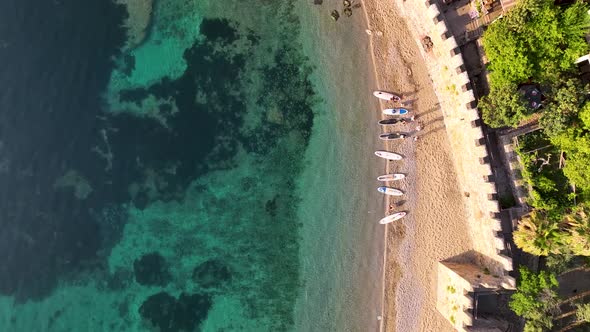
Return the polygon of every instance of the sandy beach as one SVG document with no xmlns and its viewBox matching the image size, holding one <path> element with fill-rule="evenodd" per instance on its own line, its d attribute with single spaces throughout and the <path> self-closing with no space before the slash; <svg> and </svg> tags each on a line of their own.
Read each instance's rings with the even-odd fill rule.
<svg viewBox="0 0 590 332">
<path fill-rule="evenodd" d="M 366 246 L 364 254 L 375 255 L 383 262 L 384 270 L 374 267 L 361 271 L 351 271 L 357 278 L 334 281 L 335 287 L 354 281 L 357 294 L 347 294 L 338 299 L 342 306 L 341 313 L 329 318 L 342 321 L 340 331 L 454 331 L 453 327 L 436 310 L 436 269 L 438 261 L 452 257 L 472 248 L 464 202 L 453 160 L 452 152 L 439 103 L 418 45 L 407 23 L 415 21 L 401 16 L 394 3 L 375 0 L 364 0 L 350 18 L 342 17 L 335 23 L 328 15 L 332 8 L 342 9 L 341 1 L 324 1 L 320 7 L 305 3 L 303 19 L 304 33 L 314 37 L 303 42 L 308 54 L 331 76 L 318 79 L 320 89 L 334 89 L 333 99 L 326 102 L 344 114 L 366 112 L 357 107 L 375 108 L 364 115 L 363 123 L 369 123 L 364 145 L 397 152 L 406 156 L 403 162 L 372 161 L 363 172 L 375 176 L 386 171 L 406 173 L 409 177 L 394 185 L 407 193 L 401 198 L 387 202 L 366 187 L 379 184 L 374 181 L 356 187 L 356 191 L 367 191 L 366 205 L 358 205 L 359 209 L 382 210 L 376 214 L 364 214 L 362 224 L 375 224 L 393 205 L 395 210 L 405 210 L 410 213 L 402 221 L 365 232 L 365 236 L 350 237 L 352 241 L 366 241 L 356 246 Z M 392 91 L 404 95 L 403 105 L 418 117 L 416 122 L 384 130 L 407 132 L 418 137 L 417 141 L 410 139 L 385 144 L 375 139 L 383 130 L 374 121 L 382 117 L 380 108 L 400 106 L 389 102 L 380 102 L 370 94 L 375 89 Z M 342 115 L 338 127 L 343 131 L 350 130 L 351 117 Z M 358 304 L 350 306 L 354 300 L 363 302 L 364 313 L 353 312 L 347 308 L 359 308 Z M 371 262 L 377 257 L 367 257 Z"/>
<path fill-rule="evenodd" d="M 386 232 L 387 251 L 385 283 L 384 331 L 454 331 L 452 327 L 436 310 L 436 265 L 439 260 L 455 256 L 471 247 L 467 226 L 463 200 L 453 163 L 451 149 L 440 108 L 417 43 L 411 34 L 404 18 L 399 15 L 393 3 L 374 0 L 363 1 L 369 29 L 372 33 L 373 58 L 380 88 L 400 92 L 405 96 L 404 104 L 417 115 L 417 122 L 408 129 L 412 133 L 417 125 L 422 127 L 421 132 L 414 132 L 420 139 L 416 142 L 405 140 L 402 144 L 394 143 L 387 147 L 394 151 L 402 151 L 407 157 L 404 165 L 395 164 L 390 166 L 391 171 L 413 170 L 403 189 L 407 191 L 406 201 L 403 207 L 411 212 L 403 223 L 390 225 Z"/>
<path fill-rule="evenodd" d="M 305 3 L 307 15 L 302 15 L 304 29 L 306 54 L 313 56 L 321 71 L 331 74 L 317 80 L 318 88 L 333 99 L 325 102 L 343 115 L 336 116 L 341 131 L 361 130 L 364 142 L 353 141 L 348 149 L 353 161 L 363 147 L 370 162 L 357 163 L 357 167 L 365 179 L 385 173 L 399 172 L 408 174 L 407 179 L 391 185 L 403 190 L 406 194 L 401 198 L 388 201 L 374 193 L 375 181 L 355 182 L 354 193 L 367 193 L 362 198 L 366 203 L 354 203 L 357 210 L 377 210 L 376 214 L 357 213 L 361 225 L 351 231 L 362 232 L 364 236 L 350 236 L 352 242 L 364 239 L 366 248 L 357 253 L 368 255 L 365 259 L 373 263 L 362 266 L 343 266 L 352 277 L 346 280 L 334 280 L 334 288 L 353 281 L 356 289 L 345 291 L 334 300 L 340 303 L 337 314 L 329 315 L 325 319 L 334 319 L 340 331 L 454 331 L 453 326 L 436 310 L 437 262 L 460 254 L 473 248 L 469 232 L 468 217 L 450 143 L 439 102 L 418 42 L 394 2 L 364 0 L 359 9 L 354 9 L 352 17 L 341 17 L 335 23 L 328 15 L 333 8 L 343 9 L 340 1 L 325 1 L 319 6 Z M 374 122 L 382 117 L 380 109 L 401 105 L 376 100 L 370 93 L 375 89 L 385 90 L 403 94 L 402 106 L 407 107 L 416 117 L 416 122 L 392 128 L 381 128 Z M 396 210 L 407 210 L 409 215 L 400 222 L 368 229 L 365 224 L 376 224 L 378 220 L 388 213 L 391 206 Z M 373 151 L 366 151 L 369 146 L 401 153 L 406 157 L 402 162 L 385 162 L 368 155 Z M 384 144 L 375 138 L 383 131 L 399 131 L 418 136 L 418 140 L 409 139 Z M 354 129 L 350 122 L 361 121 L 365 125 Z M 376 258 L 381 260 L 383 269 L 373 266 Z M 364 119 L 355 118 L 351 113 L 362 114 Z M 362 307 L 364 312 L 352 311 Z M 404 6 L 414 6 L 406 2 Z"/>
</svg>

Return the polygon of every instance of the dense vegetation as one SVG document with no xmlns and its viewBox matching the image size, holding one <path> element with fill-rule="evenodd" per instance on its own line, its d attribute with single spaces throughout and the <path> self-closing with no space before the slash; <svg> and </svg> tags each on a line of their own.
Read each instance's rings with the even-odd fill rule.
<svg viewBox="0 0 590 332">
<path fill-rule="evenodd" d="M 566 7 L 556 6 L 552 0 L 522 0 L 503 18 L 490 25 L 483 37 L 484 48 L 490 63 L 490 93 L 481 99 L 479 104 L 484 121 L 492 127 L 510 126 L 515 127 L 533 117 L 540 118 L 539 123 L 545 135 L 532 137 L 533 142 L 527 142 L 517 151 L 524 165 L 523 177 L 532 188 L 529 204 L 536 208 L 548 210 L 551 215 L 563 214 L 577 202 L 585 201 L 585 192 L 590 192 L 590 158 L 590 104 L 588 100 L 588 89 L 577 77 L 575 60 L 588 52 L 588 45 L 584 38 L 590 26 L 587 3 L 578 2 Z M 540 84 L 545 99 L 541 110 L 534 110 L 527 105 L 523 95 L 518 90 L 519 84 L 528 83 Z M 549 149 L 538 151 L 542 145 L 552 145 Z M 577 196 L 568 194 L 575 187 Z"/>
<path fill-rule="evenodd" d="M 549 98 L 558 95 L 560 81 L 572 74 L 576 68 L 574 63 L 577 58 L 587 53 L 588 47 L 584 37 L 590 24 L 587 5 L 581 2 L 576 3 L 566 8 L 556 6 L 552 0 L 521 0 L 504 18 L 491 24 L 483 36 L 483 44 L 486 55 L 490 61 L 490 94 L 480 100 L 480 106 L 485 121 L 492 127 L 515 126 L 534 112 L 527 109 L 522 100 L 515 95 L 518 85 L 530 80 L 550 87 Z"/>
<path fill-rule="evenodd" d="M 551 142 L 568 156 L 563 171 L 566 177 L 580 189 L 590 191 L 590 103 L 586 103 L 577 113 L 568 118 L 566 126 L 555 131 L 551 137 Z"/>
<path fill-rule="evenodd" d="M 516 245 L 526 252 L 539 256 L 547 256 L 551 254 L 564 255 L 590 256 L 590 219 L 589 221 L 590 208 L 585 205 L 579 205 L 574 208 L 562 218 L 557 218 L 553 217 L 543 210 L 535 210 L 521 220 L 516 231 L 514 233 L 514 240 Z"/>
<path fill-rule="evenodd" d="M 589 89 L 577 78 L 575 60 L 588 52 L 588 45 L 584 38 L 590 27 L 590 17 L 587 4 L 579 1 L 569 6 L 556 6 L 552 0 L 522 0 L 503 18 L 490 25 L 483 36 L 484 51 L 490 62 L 490 93 L 479 101 L 484 121 L 492 127 L 510 126 L 515 127 L 533 117 L 540 118 L 539 123 L 543 130 L 543 134 L 522 139 L 524 144 L 517 150 L 524 165 L 523 176 L 532 189 L 529 204 L 535 208 L 546 210 L 554 221 L 564 216 L 576 203 L 585 202 L 586 192 L 590 192 L 590 141 L 590 104 L 587 97 Z M 541 87 L 545 99 L 541 111 L 529 107 L 517 86 L 525 83 L 533 83 Z"/>
<path fill-rule="evenodd" d="M 520 0 L 516 6 L 502 19 L 489 26 L 484 37 L 484 45 L 486 53 L 491 63 L 490 67 L 493 82 L 498 86 L 509 84 L 516 84 L 527 81 L 528 77 L 533 77 L 536 81 L 545 82 L 555 81 L 561 77 L 562 73 L 574 69 L 574 61 L 586 52 L 588 47 L 584 39 L 588 22 L 586 5 L 580 2 L 566 8 L 556 6 L 552 0 Z"/>
<path fill-rule="evenodd" d="M 553 316 L 558 312 L 559 302 L 556 290 L 558 284 L 555 275 L 545 272 L 536 274 L 525 268 L 520 268 L 520 273 L 521 277 L 518 286 L 518 291 L 513 295 L 509 305 L 514 312 L 526 319 L 525 331 L 539 331 L 552 328 L 553 324 Z"/>
<path fill-rule="evenodd" d="M 519 137 L 518 142 L 518 146 L 514 148 L 520 158 L 522 165 L 521 174 L 523 178 L 530 186 L 528 204 L 535 208 L 551 211 L 551 214 L 561 214 L 564 209 L 573 206 L 573 197 L 569 194 L 569 185 L 568 180 L 560 166 L 562 163 L 560 150 L 551 143 L 549 138 L 541 131 L 536 131 Z"/>
<path fill-rule="evenodd" d="M 521 267 L 517 291 L 512 297 L 509 308 L 526 319 L 525 331 L 544 331 L 553 327 L 553 320 L 559 312 L 556 275 L 572 267 L 571 262 L 588 265 L 588 260 L 575 260 L 583 256 L 590 256 L 590 153 L 590 107 L 589 88 L 579 80 L 575 60 L 588 52 L 588 44 L 584 38 L 590 28 L 590 17 L 587 4 L 580 1 L 568 6 L 556 6 L 553 0 L 519 0 L 516 6 L 503 18 L 490 25 L 483 36 L 483 45 L 488 60 L 490 93 L 478 101 L 483 120 L 491 127 L 515 127 L 538 119 L 541 130 L 519 137 L 519 145 L 516 150 L 523 165 L 522 176 L 531 189 L 528 202 L 534 210 L 521 220 L 514 234 L 514 241 L 519 248 L 533 255 L 547 257 L 545 268 L 552 271 L 533 272 Z M 541 89 L 544 98 L 542 109 L 530 108 L 524 95 L 519 89 L 523 84 L 533 84 Z M 590 304 L 577 304 L 577 324 L 590 321 Z"/>
</svg>

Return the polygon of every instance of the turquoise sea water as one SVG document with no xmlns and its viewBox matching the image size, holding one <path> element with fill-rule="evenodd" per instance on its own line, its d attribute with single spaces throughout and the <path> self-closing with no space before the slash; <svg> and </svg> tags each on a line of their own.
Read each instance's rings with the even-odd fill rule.
<svg viewBox="0 0 590 332">
<path fill-rule="evenodd" d="M 125 7 L 103 3 L 93 10 L 67 0 L 42 9 L 58 16 L 53 24 L 81 30 L 80 35 L 61 40 L 70 48 L 55 47 L 55 58 L 42 60 L 39 68 L 32 67 L 39 55 L 56 45 L 30 41 L 30 50 L 4 25 L 0 31 L 4 52 L 14 52 L 14 60 L 30 51 L 32 60 L 21 65 L 31 78 L 3 95 L 2 104 L 6 110 L 13 103 L 24 109 L 21 113 L 4 111 L 3 120 L 16 122 L 22 130 L 2 131 L 2 179 L 18 192 L 11 201 L 6 185 L 3 194 L 2 246 L 8 253 L 0 281 L 0 331 L 241 331 L 336 330 L 334 321 L 343 317 L 340 299 L 348 306 L 358 296 L 340 287 L 359 280 L 335 275 L 359 259 L 359 250 L 350 247 L 345 237 L 358 229 L 342 220 L 358 220 L 368 212 L 352 211 L 364 193 L 330 195 L 330 191 L 352 190 L 360 172 L 348 166 L 331 173 L 332 162 L 346 159 L 347 148 L 329 142 L 331 137 L 342 135 L 326 105 L 329 96 L 312 82 L 318 64 L 304 54 L 300 41 L 301 21 L 294 11 L 295 1 L 182 1 L 155 0 L 145 41 L 132 49 L 125 46 Z M 22 14 L 15 23 L 35 24 L 25 19 L 29 11 L 16 1 L 5 8 Z M 364 143 L 365 125 L 359 124 L 351 145 L 358 148 Z M 29 107 L 23 100 L 37 92 L 44 95 L 40 103 Z M 18 149 L 29 137 L 25 132 L 44 132 L 30 143 L 31 149 Z M 16 120 L 28 115 L 49 113 L 48 120 Z M 91 22 L 83 18 L 68 20 L 70 16 L 104 13 Z M 5 86 L 19 74 L 5 71 L 2 77 Z M 34 79 L 42 80 L 43 88 L 28 92 Z M 338 185 L 338 175 L 352 176 L 346 185 Z M 336 231 L 329 230 L 330 218 L 338 218 Z M 375 269 L 374 260 L 360 267 Z M 365 241 L 374 229 L 360 233 Z M 49 30 L 56 37 L 67 32 Z M 39 26 L 29 34 L 41 34 Z"/>
</svg>

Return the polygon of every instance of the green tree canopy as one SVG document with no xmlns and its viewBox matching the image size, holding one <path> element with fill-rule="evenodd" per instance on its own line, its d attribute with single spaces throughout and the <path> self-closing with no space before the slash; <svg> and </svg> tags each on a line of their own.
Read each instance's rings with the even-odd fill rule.
<svg viewBox="0 0 590 332">
<path fill-rule="evenodd" d="M 585 322 L 590 323 L 590 303 L 588 303 L 577 306 L 576 315 L 577 320 L 581 322 Z"/>
<path fill-rule="evenodd" d="M 582 129 L 589 131 L 590 131 L 590 103 L 586 103 L 583 108 L 582 108 L 578 114 L 581 123 Z"/>
<path fill-rule="evenodd" d="M 542 210 L 533 210 L 531 213 L 524 217 L 519 223 L 516 231 L 513 232 L 514 241 L 517 246 L 524 251 L 533 255 L 540 256 L 548 256 L 550 253 L 557 254 L 561 253 L 564 247 L 565 237 L 565 233 L 560 226 L 560 223 L 549 219 L 546 212 Z"/>
<path fill-rule="evenodd" d="M 499 127 L 508 126 L 517 127 L 520 122 L 534 112 L 526 106 L 526 101 L 520 93 L 518 93 L 516 85 L 509 84 L 496 87 L 490 91 L 490 94 L 481 98 L 478 105 L 482 113 L 482 117 L 486 124 L 492 127 Z"/>
<path fill-rule="evenodd" d="M 490 62 L 490 92 L 488 96 L 481 99 L 480 104 L 484 120 L 491 127 L 516 126 L 534 111 L 526 108 L 519 95 L 516 87 L 532 78 L 536 82 L 546 85 L 560 85 L 561 79 L 574 71 L 576 59 L 588 52 L 588 45 L 584 38 L 590 26 L 590 15 L 588 15 L 588 5 L 580 1 L 568 7 L 555 5 L 553 0 L 520 0 L 506 16 L 490 25 L 483 36 L 483 45 L 486 55 Z M 560 113 L 565 108 L 560 108 L 560 102 L 555 102 L 543 120 L 549 130 L 562 131 L 566 124 Z M 575 88 L 567 84 L 557 89 L 554 97 L 563 101 L 572 101 L 570 91 Z M 569 103 L 563 107 L 570 107 Z"/>
<path fill-rule="evenodd" d="M 551 137 L 551 143 L 560 149 L 565 153 L 565 165 L 563 169 L 564 175 L 578 188 L 583 190 L 590 191 L 590 103 L 586 103 L 581 109 L 574 120 L 567 120 L 568 127 L 557 130 L 554 125 L 554 136 Z"/>
<path fill-rule="evenodd" d="M 490 25 L 483 37 L 483 44 L 486 55 L 490 61 L 491 79 L 491 87 L 523 83 L 531 76 L 535 81 L 547 83 L 551 82 L 559 78 L 563 72 L 570 71 L 575 68 L 574 60 L 587 52 L 588 47 L 584 37 L 590 26 L 590 19 L 588 13 L 588 6 L 582 2 L 578 2 L 568 7 L 555 6 L 553 0 L 520 0 L 514 8 L 502 19 Z"/>
<path fill-rule="evenodd" d="M 559 80 L 552 88 L 552 90 L 546 93 L 547 97 L 546 105 L 541 118 L 540 123 L 545 133 L 551 137 L 559 134 L 575 123 L 578 118 L 579 114 L 583 108 L 586 98 L 586 93 L 587 89 L 582 84 L 580 80 L 575 78 L 571 78 L 566 80 Z"/>
<path fill-rule="evenodd" d="M 552 326 L 552 319 L 553 315 L 558 308 L 558 297 L 556 291 L 558 284 L 555 275 L 549 273 L 545 271 L 536 274 L 524 267 L 519 268 L 520 276 L 517 292 L 512 295 L 509 305 L 512 311 L 526 319 L 527 328 L 524 330 L 533 331 L 540 331 L 543 329 L 550 329 Z"/>
<path fill-rule="evenodd" d="M 590 208 L 585 205 L 580 205 L 565 217 L 564 221 L 567 223 L 569 235 L 567 238 L 567 245 L 575 255 L 584 256 L 590 256 Z"/>
</svg>

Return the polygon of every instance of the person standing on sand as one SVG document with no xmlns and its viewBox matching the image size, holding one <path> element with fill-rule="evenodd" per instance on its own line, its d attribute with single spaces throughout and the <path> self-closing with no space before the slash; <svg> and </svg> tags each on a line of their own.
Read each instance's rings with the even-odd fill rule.
<svg viewBox="0 0 590 332">
<path fill-rule="evenodd" d="M 415 129 L 416 133 L 417 132 L 421 131 L 422 127 L 421 129 L 421 124 L 419 124 Z M 413 140 L 416 141 L 419 139 L 418 136 L 414 135 Z"/>
</svg>

